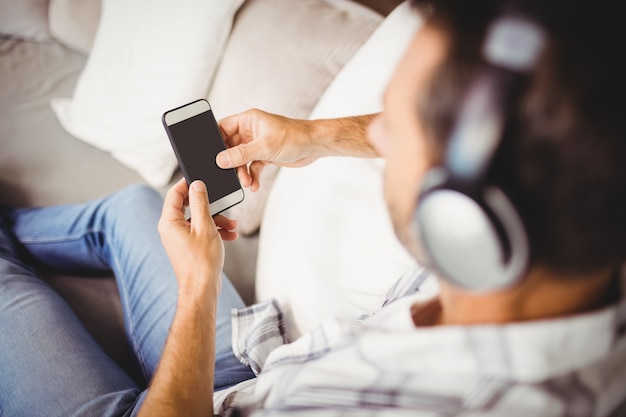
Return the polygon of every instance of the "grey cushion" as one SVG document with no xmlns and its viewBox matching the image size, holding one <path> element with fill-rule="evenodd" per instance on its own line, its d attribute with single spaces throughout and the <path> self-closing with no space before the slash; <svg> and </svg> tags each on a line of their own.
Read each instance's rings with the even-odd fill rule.
<svg viewBox="0 0 626 417">
<path fill-rule="evenodd" d="M 0 40 L 0 77 L 2 84 L 0 91 L 0 141 L 2 151 L 0 155 L 0 199 L 6 203 L 29 206 L 73 203 L 99 197 L 134 182 L 142 182 L 139 176 L 116 161 L 110 155 L 74 138 L 62 128 L 51 110 L 49 102 L 53 96 L 69 96 L 86 61 L 85 57 L 55 43 L 46 44 L 11 40 Z"/>
<path fill-rule="evenodd" d="M 75 50 L 84 54 L 88 54 L 92 48 L 98 28 L 101 11 L 101 0 L 50 0 L 49 7 L 49 31 L 53 38 L 59 42 Z"/>
</svg>

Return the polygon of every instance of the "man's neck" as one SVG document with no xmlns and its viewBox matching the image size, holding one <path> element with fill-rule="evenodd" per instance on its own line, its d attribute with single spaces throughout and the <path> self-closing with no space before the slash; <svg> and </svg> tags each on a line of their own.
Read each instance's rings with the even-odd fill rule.
<svg viewBox="0 0 626 417">
<path fill-rule="evenodd" d="M 568 277 L 557 276 L 542 268 L 531 269 L 520 284 L 508 289 L 487 293 L 475 293 L 464 291 L 441 281 L 441 311 L 436 324 L 461 325 L 515 322 L 560 317 L 590 311 L 605 306 L 615 300 L 615 292 L 612 285 L 614 274 L 609 270 L 583 276 Z"/>
</svg>

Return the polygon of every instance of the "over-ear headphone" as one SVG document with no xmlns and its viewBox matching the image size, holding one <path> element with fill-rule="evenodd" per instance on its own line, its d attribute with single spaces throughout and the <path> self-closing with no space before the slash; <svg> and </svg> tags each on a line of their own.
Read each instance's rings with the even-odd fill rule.
<svg viewBox="0 0 626 417">
<path fill-rule="evenodd" d="M 519 91 L 527 74 L 534 68 L 545 43 L 546 36 L 540 24 L 528 15 L 508 7 L 492 21 L 487 30 L 482 49 L 484 62 L 473 79 L 461 104 L 459 114 L 453 126 L 442 165 L 428 171 L 420 191 L 413 218 L 418 242 L 425 262 L 441 277 L 469 290 L 484 291 L 510 286 L 521 278 L 528 266 L 530 249 L 524 223 L 514 204 L 504 191 L 486 178 L 505 137 L 512 107 L 519 98 Z"/>
</svg>

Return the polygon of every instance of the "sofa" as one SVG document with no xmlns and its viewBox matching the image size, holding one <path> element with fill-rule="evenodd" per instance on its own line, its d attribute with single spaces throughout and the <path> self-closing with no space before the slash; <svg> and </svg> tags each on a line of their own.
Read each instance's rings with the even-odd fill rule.
<svg viewBox="0 0 626 417">
<path fill-rule="evenodd" d="M 201 2 L 207 13 L 192 12 L 196 0 L 132 2 L 158 21 L 153 27 L 132 17 L 131 6 L 119 0 L 0 0 L 0 202 L 17 206 L 41 206 L 75 203 L 97 198 L 134 183 L 150 184 L 162 193 L 181 176 L 159 120 L 161 113 L 195 98 L 208 98 L 218 118 L 254 107 L 296 118 L 323 118 L 380 112 L 382 91 L 410 37 L 419 26 L 419 18 L 398 0 L 244 0 Z M 284 305 L 293 337 L 308 331 L 327 315 L 355 316 L 376 308 L 391 281 L 413 262 L 395 239 L 384 206 L 381 189 L 383 161 L 330 158 L 299 170 L 268 166 L 264 171 L 260 191 L 246 194 L 245 201 L 228 212 L 240 222 L 241 239 L 226 244 L 225 272 L 247 303 L 276 296 Z M 119 297 L 113 275 L 71 276 L 39 268 L 41 276 L 72 306 L 88 330 L 114 360 L 130 371 L 134 370 L 124 331 Z M 171 2 L 190 18 L 177 32 L 172 26 Z M 211 41 L 192 46 L 170 47 L 182 38 L 209 36 Z M 160 105 L 146 116 L 146 97 Z M 162 40 L 158 52 L 150 42 L 152 36 Z M 222 11 L 207 6 L 217 3 Z M 203 19 L 214 19 L 211 27 Z"/>
</svg>

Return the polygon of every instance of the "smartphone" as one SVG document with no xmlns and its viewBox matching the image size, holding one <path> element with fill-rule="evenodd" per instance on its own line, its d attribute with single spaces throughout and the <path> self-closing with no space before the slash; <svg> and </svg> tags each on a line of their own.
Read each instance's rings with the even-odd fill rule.
<svg viewBox="0 0 626 417">
<path fill-rule="evenodd" d="M 218 153 L 226 148 L 218 125 L 208 101 L 201 99 L 163 113 L 162 121 L 188 186 L 195 180 L 202 180 L 206 185 L 208 192 L 211 216 L 215 215 L 243 201 L 244 193 L 236 173 L 235 169 L 223 169 L 217 166 L 215 161 Z"/>
</svg>

